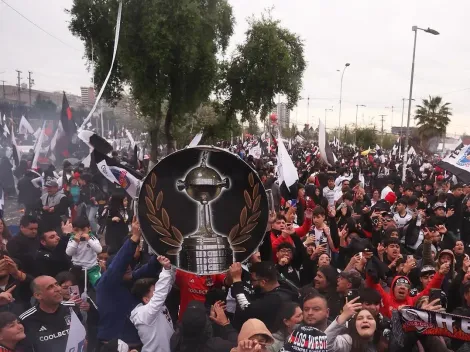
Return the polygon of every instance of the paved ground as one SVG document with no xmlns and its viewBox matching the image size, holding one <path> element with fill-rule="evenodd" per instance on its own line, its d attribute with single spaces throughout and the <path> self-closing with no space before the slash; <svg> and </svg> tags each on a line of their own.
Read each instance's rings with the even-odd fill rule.
<svg viewBox="0 0 470 352">
<path fill-rule="evenodd" d="M 10 226 L 15 226 L 19 225 L 19 221 L 23 213 L 19 210 L 23 209 L 18 205 L 16 197 L 14 198 L 10 198 L 8 196 L 6 200 L 5 198 L 4 213 L 4 219 L 7 225 Z"/>
</svg>

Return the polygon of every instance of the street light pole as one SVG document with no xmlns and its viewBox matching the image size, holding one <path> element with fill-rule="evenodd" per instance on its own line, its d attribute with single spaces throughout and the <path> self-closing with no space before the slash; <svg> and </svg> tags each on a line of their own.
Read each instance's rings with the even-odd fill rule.
<svg viewBox="0 0 470 352">
<path fill-rule="evenodd" d="M 354 141 L 355 145 L 357 141 L 357 136 L 358 120 L 358 108 L 361 107 L 366 107 L 366 105 L 358 105 L 360 104 L 356 105 L 356 117 L 355 130 L 356 128 Z"/>
<path fill-rule="evenodd" d="M 412 62 L 411 78 L 410 82 L 409 101 L 408 107 L 407 126 L 405 142 L 403 167 L 402 171 L 403 173 L 402 177 L 402 181 L 405 181 L 406 177 L 406 167 L 408 160 L 408 154 L 409 134 L 409 130 L 411 113 L 411 109 L 413 89 L 414 76 L 415 62 L 415 58 L 417 38 L 417 33 L 418 29 L 431 34 L 435 35 L 439 35 L 439 32 L 429 28 L 427 29 L 423 29 L 413 25 L 412 29 L 415 33 L 414 38 L 414 42 Z"/>
<path fill-rule="evenodd" d="M 341 79 L 340 90 L 339 110 L 339 116 L 338 139 L 340 139 L 341 133 L 341 122 L 342 104 L 342 95 L 343 81 L 344 75 L 346 68 L 350 66 L 350 63 L 346 63 L 342 73 Z"/>
</svg>

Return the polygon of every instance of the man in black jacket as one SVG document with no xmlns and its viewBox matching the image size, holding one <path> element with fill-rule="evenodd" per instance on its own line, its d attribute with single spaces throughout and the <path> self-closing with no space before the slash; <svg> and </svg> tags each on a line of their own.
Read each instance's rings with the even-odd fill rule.
<svg viewBox="0 0 470 352">
<path fill-rule="evenodd" d="M 20 219 L 20 232 L 7 243 L 7 250 L 11 258 L 19 260 L 24 271 L 28 274 L 34 275 L 35 271 L 35 263 L 34 259 L 40 244 L 37 234 L 38 230 L 38 220 L 32 216 L 26 215 Z"/>
<path fill-rule="evenodd" d="M 68 221 L 62 228 L 62 236 L 59 236 L 56 231 L 46 231 L 40 235 L 40 247 L 36 254 L 36 276 L 45 275 L 56 277 L 58 273 L 69 270 L 71 266 L 71 262 L 70 257 L 67 256 L 65 251 L 69 240 L 68 234 L 73 232 L 72 226 Z"/>
<path fill-rule="evenodd" d="M 260 292 L 258 299 L 250 301 L 244 293 L 242 278 L 242 268 L 240 263 L 235 263 L 230 266 L 230 274 L 233 280 L 232 291 L 232 295 L 237 299 L 237 310 L 235 316 L 235 320 L 242 324 L 249 319 L 254 318 L 258 319 L 264 322 L 270 331 L 274 328 L 278 311 L 275 307 L 279 307 L 283 302 L 290 301 L 298 301 L 298 294 L 280 286 L 278 279 L 276 267 L 272 262 L 260 262 L 254 263 L 250 269 L 251 275 L 251 282 L 256 291 Z"/>
</svg>

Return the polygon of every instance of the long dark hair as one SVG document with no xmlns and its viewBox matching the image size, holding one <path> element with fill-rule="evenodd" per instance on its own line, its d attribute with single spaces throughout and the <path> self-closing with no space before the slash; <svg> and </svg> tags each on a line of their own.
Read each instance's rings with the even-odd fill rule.
<svg viewBox="0 0 470 352">
<path fill-rule="evenodd" d="M 367 350 L 367 346 L 369 345 L 370 341 L 363 338 L 359 335 L 357 331 L 356 324 L 357 317 L 361 311 L 368 311 L 373 316 L 376 323 L 376 328 L 375 332 L 373 336 L 372 342 L 376 347 L 380 340 L 380 333 L 378 317 L 373 315 L 369 310 L 365 309 L 361 309 L 351 320 L 348 324 L 348 333 L 352 340 L 352 347 L 350 352 L 363 352 Z"/>
<path fill-rule="evenodd" d="M 4 219 L 0 219 L 3 225 L 3 231 L 0 235 L 1 235 L 3 239 L 8 240 L 10 240 L 12 237 L 8 227 L 5 222 Z"/>
<path fill-rule="evenodd" d="M 114 194 L 113 196 L 112 194 L 109 204 L 109 209 L 110 213 L 118 212 L 124 209 L 123 201 L 124 199 L 124 195 L 118 194 Z"/>
<path fill-rule="evenodd" d="M 297 308 L 301 308 L 299 304 L 295 302 L 284 302 L 281 306 L 278 314 L 275 321 L 273 331 L 275 332 L 280 331 L 284 338 L 288 337 L 289 332 L 286 325 L 285 326 L 284 320 L 288 320 L 289 319 L 294 315 Z"/>
</svg>

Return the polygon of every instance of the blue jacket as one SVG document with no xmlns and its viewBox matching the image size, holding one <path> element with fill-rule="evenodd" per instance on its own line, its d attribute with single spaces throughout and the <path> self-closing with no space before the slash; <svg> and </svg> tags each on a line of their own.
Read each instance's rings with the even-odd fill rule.
<svg viewBox="0 0 470 352">
<path fill-rule="evenodd" d="M 132 263 L 134 254 L 137 248 L 138 244 L 128 239 L 123 245 L 114 258 L 104 274 L 100 278 L 96 285 L 97 303 L 100 318 L 98 330 L 98 339 L 102 341 L 109 341 L 113 339 L 120 339 L 128 344 L 137 345 L 141 343 L 138 333 L 136 329 L 130 320 L 130 313 L 140 302 L 131 294 L 129 283 L 123 282 L 123 277 L 129 266 Z M 132 273 L 132 281 L 147 277 L 158 277 L 161 266 L 153 255 L 148 263 Z"/>
</svg>

